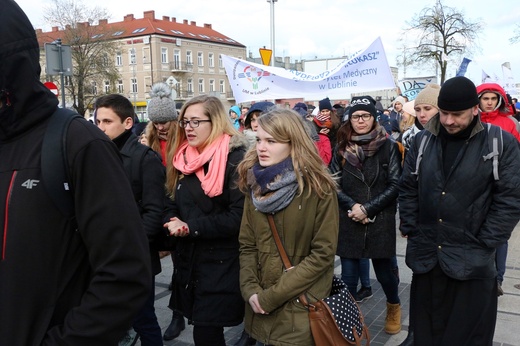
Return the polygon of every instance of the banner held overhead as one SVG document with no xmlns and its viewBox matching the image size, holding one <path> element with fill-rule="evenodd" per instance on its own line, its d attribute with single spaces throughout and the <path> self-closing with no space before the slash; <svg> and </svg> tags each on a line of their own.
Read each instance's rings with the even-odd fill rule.
<svg viewBox="0 0 520 346">
<path fill-rule="evenodd" d="M 365 92 L 374 90 L 391 89 L 396 87 L 380 38 L 377 38 L 366 50 L 345 59 L 332 69 L 324 71 L 318 74 L 308 74 L 304 72 L 257 64 L 225 55 L 222 58 L 228 79 L 237 103 L 270 99 L 291 98 L 320 99 L 325 97 L 336 98 L 342 98 L 349 97 L 351 93 Z"/>
</svg>

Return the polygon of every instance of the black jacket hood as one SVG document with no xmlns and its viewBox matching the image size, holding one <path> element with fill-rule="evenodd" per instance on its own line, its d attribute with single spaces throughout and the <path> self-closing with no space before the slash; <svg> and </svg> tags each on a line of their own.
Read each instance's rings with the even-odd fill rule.
<svg viewBox="0 0 520 346">
<path fill-rule="evenodd" d="M 0 143 L 13 138 L 25 132 L 36 124 L 50 117 L 58 105 L 58 99 L 40 81 L 41 68 L 39 63 L 40 51 L 35 31 L 26 15 L 13 0 L 0 0 L 0 100 L 2 104 L 0 111 Z"/>
</svg>

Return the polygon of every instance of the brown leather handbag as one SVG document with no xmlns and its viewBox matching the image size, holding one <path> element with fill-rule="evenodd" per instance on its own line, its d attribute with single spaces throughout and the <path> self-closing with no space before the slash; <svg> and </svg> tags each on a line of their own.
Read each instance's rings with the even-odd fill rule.
<svg viewBox="0 0 520 346">
<path fill-rule="evenodd" d="M 365 340 L 365 345 L 370 346 L 370 336 L 361 311 L 355 300 L 350 293 L 345 285 L 340 278 L 333 276 L 331 294 L 327 297 L 310 304 L 304 294 L 299 296 L 299 301 L 309 310 L 309 319 L 311 331 L 316 346 L 345 346 L 354 345 L 358 346 L 362 345 L 362 341 Z M 272 214 L 267 215 L 273 236 L 285 268 L 287 270 L 293 267 L 286 253 L 278 233 Z"/>
</svg>

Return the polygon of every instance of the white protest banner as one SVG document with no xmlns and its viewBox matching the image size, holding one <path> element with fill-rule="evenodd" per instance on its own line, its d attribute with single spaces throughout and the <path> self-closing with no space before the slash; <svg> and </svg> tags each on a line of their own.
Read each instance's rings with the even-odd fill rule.
<svg viewBox="0 0 520 346">
<path fill-rule="evenodd" d="M 398 86 L 401 94 L 407 97 L 409 101 L 413 101 L 423 88 L 424 89 L 427 84 L 437 83 L 437 78 L 434 76 L 429 76 L 427 77 L 418 77 L 406 78 L 398 82 Z"/>
<path fill-rule="evenodd" d="M 349 98 L 351 93 L 356 93 L 376 90 L 391 89 L 396 87 L 380 38 L 378 38 L 365 50 L 358 54 L 345 59 L 334 68 L 314 75 L 299 71 L 261 65 L 223 55 L 222 59 L 235 99 L 237 103 L 252 101 L 285 98 L 302 98 L 312 100 L 316 100 L 328 97 L 332 99 Z"/>
</svg>

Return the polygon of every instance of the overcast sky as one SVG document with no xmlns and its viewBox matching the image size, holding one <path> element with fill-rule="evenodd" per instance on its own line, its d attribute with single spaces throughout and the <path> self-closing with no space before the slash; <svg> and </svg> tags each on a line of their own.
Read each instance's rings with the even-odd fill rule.
<svg viewBox="0 0 520 346">
<path fill-rule="evenodd" d="M 396 66 L 396 58 L 402 46 L 398 40 L 406 23 L 424 8 L 435 4 L 435 0 L 416 1 L 355 0 L 279 0 L 274 3 L 275 31 L 275 56 L 290 56 L 292 60 L 338 57 L 350 54 L 365 48 L 378 37 L 381 37 L 390 66 Z M 82 2 L 88 7 L 98 6 L 107 9 L 111 16 L 109 22 L 122 21 L 124 16 L 132 13 L 137 18 L 142 18 L 144 11 L 155 10 L 156 19 L 165 16 L 175 17 L 179 20 L 196 21 L 200 27 L 205 23 L 212 24 L 213 29 L 245 45 L 255 56 L 259 56 L 258 49 L 263 47 L 270 48 L 270 18 L 271 4 L 266 0 L 223 0 L 155 1 L 89 0 Z M 511 46 L 509 40 L 513 35 L 515 23 L 520 23 L 520 10 L 513 0 L 501 0 L 479 5 L 473 0 L 443 1 L 463 13 L 468 21 L 483 21 L 484 29 L 479 38 L 481 52 L 465 56 L 473 60 L 469 66 L 466 75 L 478 85 L 481 80 L 482 69 L 491 76 L 502 78 L 501 63 L 510 62 L 515 82 L 520 84 L 520 43 Z M 43 22 L 42 7 L 49 4 L 50 0 L 16 0 L 29 17 L 35 28 L 51 29 Z M 435 75 L 435 69 L 423 69 L 418 71 L 406 70 L 406 77 Z M 453 76 L 460 63 L 459 58 L 448 65 L 448 77 Z M 405 71 L 399 67 L 399 78 L 405 76 Z"/>
</svg>

